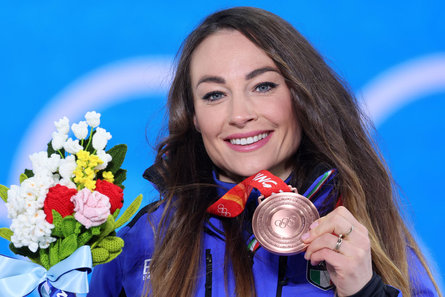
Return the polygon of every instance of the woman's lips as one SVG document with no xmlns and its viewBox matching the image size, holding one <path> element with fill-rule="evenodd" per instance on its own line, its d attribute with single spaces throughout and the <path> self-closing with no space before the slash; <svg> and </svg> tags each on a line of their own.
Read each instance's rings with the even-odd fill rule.
<svg viewBox="0 0 445 297">
<path fill-rule="evenodd" d="M 273 132 L 271 131 L 260 131 L 256 132 L 242 134 L 235 134 L 227 137 L 225 141 L 230 148 L 236 151 L 245 152 L 252 151 L 258 149 L 266 144 L 270 139 Z"/>
</svg>

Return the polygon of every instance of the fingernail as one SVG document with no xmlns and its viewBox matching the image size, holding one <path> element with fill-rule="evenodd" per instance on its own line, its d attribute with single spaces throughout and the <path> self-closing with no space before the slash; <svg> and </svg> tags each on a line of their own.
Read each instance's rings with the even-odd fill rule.
<svg viewBox="0 0 445 297">
<path fill-rule="evenodd" d="M 310 235 L 309 232 L 305 232 L 307 233 L 304 233 L 301 237 L 302 240 L 305 241 L 309 238 Z"/>
<path fill-rule="evenodd" d="M 309 229 L 310 227 L 310 231 L 311 230 L 318 226 L 319 225 L 318 221 L 314 221 L 310 226 Z"/>
</svg>

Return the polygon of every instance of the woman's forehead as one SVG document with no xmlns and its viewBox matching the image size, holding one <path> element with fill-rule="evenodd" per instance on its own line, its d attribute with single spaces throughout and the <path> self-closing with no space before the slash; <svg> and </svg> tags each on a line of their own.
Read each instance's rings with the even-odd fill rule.
<svg viewBox="0 0 445 297">
<path fill-rule="evenodd" d="M 195 50 L 192 55 L 191 64 L 190 68 L 191 72 L 192 80 L 197 80 L 199 75 L 235 75 L 244 76 L 249 72 L 259 67 L 265 67 L 267 66 L 276 68 L 275 64 L 271 58 L 260 48 L 241 33 L 235 30 L 220 30 L 210 35 L 205 39 L 201 43 Z"/>
</svg>

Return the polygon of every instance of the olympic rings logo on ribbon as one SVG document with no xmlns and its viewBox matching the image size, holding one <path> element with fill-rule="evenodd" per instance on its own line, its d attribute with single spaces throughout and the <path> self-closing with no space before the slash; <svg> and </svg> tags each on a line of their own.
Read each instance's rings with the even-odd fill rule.
<svg viewBox="0 0 445 297">
<path fill-rule="evenodd" d="M 279 219 L 274 222 L 275 226 L 282 228 L 291 227 L 294 225 L 295 225 L 296 217 L 294 216 L 290 217 L 284 217 L 281 219 Z"/>
<path fill-rule="evenodd" d="M 218 204 L 217 208 L 217 212 L 222 216 L 229 217 L 231 216 L 231 213 L 227 211 L 229 210 L 223 205 L 225 204 Z"/>
</svg>

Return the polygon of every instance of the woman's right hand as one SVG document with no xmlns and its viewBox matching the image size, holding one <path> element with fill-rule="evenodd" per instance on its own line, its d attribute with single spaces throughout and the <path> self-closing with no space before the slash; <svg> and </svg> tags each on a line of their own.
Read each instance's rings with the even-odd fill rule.
<svg viewBox="0 0 445 297">
<path fill-rule="evenodd" d="M 337 296 L 347 296 L 355 294 L 363 288 L 371 279 L 373 274 L 370 242 L 367 228 L 358 222 L 347 208 L 340 206 L 327 215 L 315 221 L 310 227 L 310 231 L 302 236 L 303 241 L 308 244 L 304 258 L 310 261 L 312 265 L 317 265 L 320 261 L 325 261 L 331 280 L 336 285 Z"/>
</svg>

